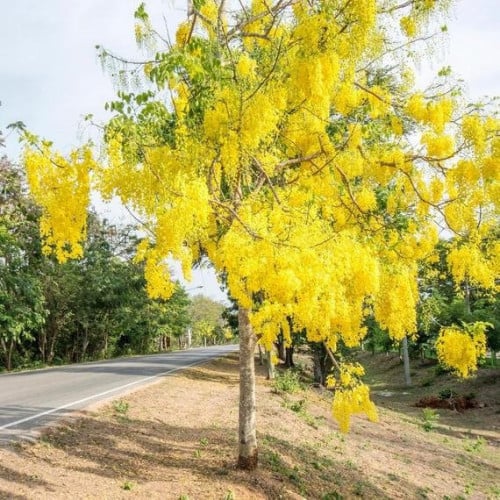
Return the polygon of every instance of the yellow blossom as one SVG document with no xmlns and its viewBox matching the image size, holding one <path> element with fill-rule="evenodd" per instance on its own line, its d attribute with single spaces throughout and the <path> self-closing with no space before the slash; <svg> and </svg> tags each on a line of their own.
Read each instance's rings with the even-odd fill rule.
<svg viewBox="0 0 500 500">
<path fill-rule="evenodd" d="M 450 327 L 442 328 L 436 342 L 436 350 L 440 363 L 452 370 L 463 378 L 467 377 L 477 370 L 478 359 L 486 354 L 486 340 L 485 331 L 488 325 L 485 323 L 478 323 L 466 326 L 465 330 L 461 330 L 455 327 Z"/>
</svg>

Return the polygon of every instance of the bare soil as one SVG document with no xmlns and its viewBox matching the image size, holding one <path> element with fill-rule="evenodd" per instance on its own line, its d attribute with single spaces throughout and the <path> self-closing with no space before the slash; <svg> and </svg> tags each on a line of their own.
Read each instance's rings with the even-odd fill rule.
<svg viewBox="0 0 500 500">
<path fill-rule="evenodd" d="M 433 365 L 414 368 L 414 386 L 409 389 L 402 386 L 403 372 L 397 356 L 362 354 L 380 413 L 380 423 L 370 423 L 363 417 L 355 418 L 349 435 L 341 435 L 330 415 L 331 393 L 308 386 L 292 394 L 277 394 L 260 370 L 257 389 L 260 468 L 252 473 L 236 470 L 238 402 L 238 361 L 235 355 L 193 368 L 47 429 L 36 443 L 17 442 L 0 449 L 0 498 L 19 499 L 222 499 L 283 499 L 398 498 L 463 499 L 500 498 L 500 370 L 485 369 L 475 378 L 461 384 L 448 375 L 437 374 Z M 462 412 L 438 408 L 439 419 L 430 421 L 430 431 L 424 431 L 423 409 L 414 405 L 423 397 L 439 396 L 443 389 L 466 395 L 473 392 L 478 405 Z"/>
</svg>

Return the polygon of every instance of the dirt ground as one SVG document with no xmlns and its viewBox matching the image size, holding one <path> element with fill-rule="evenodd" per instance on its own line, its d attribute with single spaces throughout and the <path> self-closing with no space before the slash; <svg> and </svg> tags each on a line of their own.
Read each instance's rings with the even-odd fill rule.
<svg viewBox="0 0 500 500">
<path fill-rule="evenodd" d="M 127 395 L 45 431 L 36 443 L 16 443 L 0 449 L 0 498 L 17 499 L 190 499 L 280 499 L 402 498 L 458 499 L 465 498 L 500 498 L 500 370 L 484 369 L 479 376 L 461 385 L 448 375 L 438 375 L 433 365 L 414 371 L 414 386 L 409 390 L 401 386 L 402 370 L 397 357 L 362 355 L 380 414 L 380 423 L 370 423 L 363 417 L 355 418 L 349 435 L 341 435 L 330 415 L 330 393 L 308 386 L 292 394 L 276 394 L 261 371 L 258 380 L 258 434 L 260 449 L 260 468 L 252 474 L 234 469 L 237 445 L 238 391 L 237 356 L 233 355 L 189 370 Z M 423 419 L 423 409 L 413 406 L 420 397 L 438 393 L 444 389 L 475 394 L 479 407 L 461 413 L 439 408 L 439 417 Z"/>
</svg>

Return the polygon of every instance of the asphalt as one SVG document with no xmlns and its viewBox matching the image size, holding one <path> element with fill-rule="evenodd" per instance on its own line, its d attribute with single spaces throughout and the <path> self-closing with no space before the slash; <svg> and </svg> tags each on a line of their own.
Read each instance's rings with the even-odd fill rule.
<svg viewBox="0 0 500 500">
<path fill-rule="evenodd" d="M 0 375 L 0 445 L 19 439 L 35 439 L 40 429 L 77 411 L 101 401 L 113 398 L 176 372 L 238 350 L 237 344 L 236 345 L 213 346 L 166 353 L 63 366 L 54 368 Z"/>
</svg>

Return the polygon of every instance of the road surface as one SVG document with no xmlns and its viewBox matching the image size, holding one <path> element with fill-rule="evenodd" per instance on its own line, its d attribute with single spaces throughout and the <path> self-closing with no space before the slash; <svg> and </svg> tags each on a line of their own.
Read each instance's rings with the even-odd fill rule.
<svg viewBox="0 0 500 500">
<path fill-rule="evenodd" d="M 20 438 L 33 439 L 36 435 L 36 430 L 65 416 L 76 410 L 80 410 L 99 401 L 112 398 L 151 382 L 156 379 L 238 350 L 238 345 L 226 345 L 192 349 L 183 351 L 81 364 L 74 364 L 61 367 L 17 373 L 0 375 L 0 445 Z"/>
</svg>

